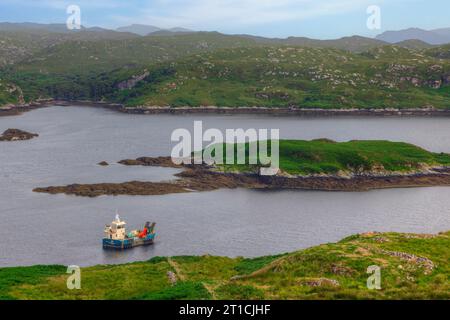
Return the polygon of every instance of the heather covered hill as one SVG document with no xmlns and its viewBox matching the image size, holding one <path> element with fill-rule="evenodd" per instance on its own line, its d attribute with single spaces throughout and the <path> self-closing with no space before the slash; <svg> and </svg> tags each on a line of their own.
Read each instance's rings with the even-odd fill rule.
<svg viewBox="0 0 450 320">
<path fill-rule="evenodd" d="M 131 89 L 119 91 L 112 94 L 111 98 L 132 107 L 142 105 L 155 106 L 228 106 L 232 107 L 247 106 L 320 108 L 419 108 L 426 107 L 447 108 L 449 99 L 450 65 L 448 61 L 435 59 L 421 52 L 393 46 L 380 47 L 361 54 L 356 54 L 334 49 L 313 48 L 286 46 L 282 47 L 264 47 L 225 49 L 208 54 L 196 55 L 168 64 L 159 65 L 149 69 L 150 76 Z"/>
<path fill-rule="evenodd" d="M 47 47 L 29 59 L 17 66 L 16 70 L 20 72 L 37 71 L 43 73 L 56 73 L 81 72 L 87 67 L 89 71 L 102 72 L 128 66 L 141 66 L 175 60 L 193 54 L 212 51 L 225 48 L 246 47 L 255 45 L 254 41 L 241 37 L 224 35 L 214 32 L 201 32 L 190 34 L 178 34 L 170 36 L 149 36 L 143 37 L 135 36 L 125 39 L 98 39 L 94 41 L 78 38 L 56 45 Z M 113 34 L 122 34 L 117 32 Z"/>
<path fill-rule="evenodd" d="M 448 44 L 446 45 L 430 49 L 426 51 L 427 54 L 438 59 L 450 59 L 450 44 Z"/>
<path fill-rule="evenodd" d="M 200 107 L 198 106 L 310 108 L 448 108 L 450 75 L 448 57 L 448 46 L 430 48 L 418 41 L 409 41 L 396 45 L 387 45 L 382 41 L 356 36 L 333 40 L 318 40 L 303 38 L 272 39 L 245 35 L 226 35 L 215 32 L 174 33 L 141 37 L 135 34 L 99 29 L 84 29 L 78 32 L 66 33 L 45 30 L 20 30 L 0 31 L 0 41 L 5 45 L 0 48 L 0 80 L 22 90 L 25 103 L 41 99 L 85 100 L 121 103 L 128 107 L 147 106 Z M 3 87 L 0 98 L 2 104 L 17 100 Z"/>
<path fill-rule="evenodd" d="M 59 45 L 63 45 L 71 41 L 81 41 L 92 42 L 108 40 L 122 40 L 135 38 L 139 36 L 130 33 L 116 32 L 104 29 L 84 29 L 80 31 L 72 32 L 59 32 L 60 27 L 53 31 L 45 28 L 2 28 L 2 24 L 0 24 L 0 68 L 8 66 L 40 55 L 42 50 L 49 49 Z"/>
</svg>

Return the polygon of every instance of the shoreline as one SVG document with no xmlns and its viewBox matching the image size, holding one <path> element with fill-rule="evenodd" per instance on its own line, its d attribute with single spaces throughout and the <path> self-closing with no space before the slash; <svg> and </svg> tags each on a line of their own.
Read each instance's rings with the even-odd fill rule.
<svg viewBox="0 0 450 320">
<path fill-rule="evenodd" d="M 189 114 L 255 114 L 279 116 L 322 117 L 347 116 L 402 117 L 450 117 L 450 109 L 419 108 L 411 109 L 406 108 L 404 109 L 388 108 L 378 109 L 358 109 L 354 108 L 338 109 L 305 108 L 255 107 L 219 107 L 215 106 L 187 107 L 154 106 L 126 107 L 122 104 L 90 101 L 86 100 L 76 100 L 72 101 L 62 100 L 44 100 L 22 105 L 11 105 L 0 107 L 0 116 L 10 116 L 19 115 L 25 112 L 47 107 L 52 106 L 84 106 L 89 107 L 104 108 L 127 114 L 140 114 L 145 115 L 168 114 L 178 115 Z"/>
<path fill-rule="evenodd" d="M 28 104 L 18 105 L 12 105 L 0 106 L 0 117 L 5 116 L 17 116 L 22 114 L 25 112 L 31 111 L 50 106 L 53 103 L 46 101 L 42 101 L 40 102 L 33 102 Z"/>
<path fill-rule="evenodd" d="M 275 108 L 263 107 L 217 107 L 213 106 L 195 107 L 156 107 L 142 107 L 130 108 L 122 107 L 119 111 L 130 114 L 145 114 L 149 115 L 156 114 L 261 114 L 279 116 L 299 116 L 312 117 L 316 116 L 323 117 L 346 116 L 374 116 L 378 117 L 397 116 L 413 116 L 450 117 L 450 109 L 433 109 L 429 108 L 419 109 L 354 109 L 356 108 L 340 109 L 286 108 L 273 107 Z"/>
<path fill-rule="evenodd" d="M 360 192 L 381 189 L 422 187 L 450 186 L 450 167 L 441 168 L 426 172 L 401 175 L 397 174 L 388 175 L 355 175 L 351 177 L 325 176 L 300 176 L 296 177 L 274 176 L 262 176 L 251 173 L 227 173 L 214 171 L 206 166 L 187 166 L 183 167 L 172 165 L 170 157 L 162 157 L 156 158 L 145 157 L 132 160 L 132 159 L 119 161 L 121 165 L 185 168 L 182 172 L 175 175 L 176 179 L 172 181 L 159 182 L 132 181 L 120 183 L 76 184 L 63 186 L 37 187 L 33 191 L 39 193 L 74 195 L 85 197 L 96 197 L 104 195 L 128 195 L 143 196 L 162 195 L 182 193 L 214 191 L 221 189 L 233 189 L 242 188 L 256 190 L 302 190 L 339 192 Z"/>
</svg>

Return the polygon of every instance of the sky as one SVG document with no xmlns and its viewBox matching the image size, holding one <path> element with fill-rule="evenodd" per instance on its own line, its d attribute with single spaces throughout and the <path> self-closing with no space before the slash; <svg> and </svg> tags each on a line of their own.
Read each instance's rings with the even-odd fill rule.
<svg viewBox="0 0 450 320">
<path fill-rule="evenodd" d="M 229 34 L 249 34 L 272 37 L 304 36 L 321 39 L 329 39 L 352 35 L 373 36 L 387 30 L 397 30 L 412 27 L 427 29 L 450 27 L 450 0 L 444 0 L 69 0 L 0 0 L 0 22 L 20 22 L 65 23 L 68 17 L 66 10 L 69 5 L 79 5 L 81 12 L 81 22 L 85 27 L 98 26 L 108 28 L 114 28 L 135 23 L 153 25 L 163 28 L 180 27 L 205 31 L 217 31 Z M 368 29 L 367 22 L 373 12 L 367 13 L 368 6 L 380 7 L 380 29 Z"/>
</svg>

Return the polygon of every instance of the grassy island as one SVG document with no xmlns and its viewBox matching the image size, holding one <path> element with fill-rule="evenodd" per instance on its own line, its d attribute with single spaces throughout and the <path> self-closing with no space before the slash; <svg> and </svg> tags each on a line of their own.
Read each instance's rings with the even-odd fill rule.
<svg viewBox="0 0 450 320">
<path fill-rule="evenodd" d="M 437 167 L 450 165 L 450 155 L 443 153 L 433 153 L 411 144 L 401 142 L 379 141 L 373 140 L 369 141 L 357 140 L 346 142 L 337 142 L 327 139 L 319 139 L 311 141 L 295 140 L 280 140 L 279 144 L 280 164 L 281 171 L 293 175 L 332 174 L 343 172 L 354 174 L 365 173 L 412 173 L 424 171 L 426 167 Z M 255 168 L 247 165 L 225 165 L 220 167 L 226 171 L 250 171 Z M 250 163 L 248 156 L 251 147 L 247 142 L 245 146 L 246 154 L 246 163 Z M 224 144 L 223 151 L 225 163 L 226 146 Z M 237 155 L 237 145 L 235 149 Z"/>
<path fill-rule="evenodd" d="M 132 181 L 120 183 L 77 184 L 34 188 L 35 192 L 93 197 L 104 195 L 158 195 L 199 191 L 210 191 L 223 188 L 323 190 L 330 191 L 363 191 L 386 188 L 443 186 L 450 185 L 450 155 L 443 153 L 432 153 L 411 144 L 383 141 L 352 141 L 339 143 L 324 139 L 310 141 L 292 140 L 281 140 L 279 144 L 280 170 L 276 176 L 261 176 L 258 171 L 263 165 L 237 165 L 223 164 L 211 166 L 204 165 L 185 165 L 182 172 L 177 174 L 173 181 L 161 182 Z M 156 166 L 182 168 L 184 166 L 174 165 L 170 157 L 143 157 L 136 159 L 128 159 L 118 162 L 124 165 Z M 250 145 L 246 144 L 246 163 L 250 163 L 248 152 Z M 223 145 L 224 163 L 226 163 L 226 145 Z M 209 150 L 209 154 L 215 154 L 215 150 Z"/>
<path fill-rule="evenodd" d="M 409 173 L 420 172 L 429 167 L 450 166 L 450 155 L 443 153 L 433 153 L 411 144 L 399 142 L 381 141 L 369 141 L 357 140 L 339 143 L 326 139 L 319 139 L 310 141 L 296 140 L 280 140 L 279 144 L 280 164 L 281 171 L 293 175 L 330 174 L 336 174 L 340 172 L 354 173 Z M 225 171 L 236 170 L 245 172 L 252 169 L 246 165 L 226 165 L 222 166 Z M 246 163 L 249 163 L 248 156 L 250 145 L 246 143 Z M 224 154 L 226 154 L 226 149 L 224 145 Z"/>
<path fill-rule="evenodd" d="M 105 265 L 82 268 L 81 290 L 68 290 L 66 286 L 68 275 L 64 266 L 41 266 L 4 268 L 0 269 L 0 299 L 206 299 L 450 299 L 450 270 L 448 262 L 450 258 L 450 231 L 436 235 L 388 233 L 372 232 L 349 237 L 337 243 L 326 244 L 291 253 L 257 258 L 235 258 L 204 256 L 190 256 L 166 258 L 157 257 L 145 262 L 139 262 L 121 265 Z M 381 267 L 381 290 L 368 290 L 367 285 L 367 268 L 374 265 Z M 167 272 L 173 273 L 172 282 Z"/>
</svg>

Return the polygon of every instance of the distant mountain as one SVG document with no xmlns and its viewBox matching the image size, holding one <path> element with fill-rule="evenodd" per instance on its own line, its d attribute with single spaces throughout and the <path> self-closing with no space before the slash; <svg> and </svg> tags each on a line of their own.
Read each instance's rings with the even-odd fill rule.
<svg viewBox="0 0 450 320">
<path fill-rule="evenodd" d="M 29 32 L 32 31 L 41 31 L 49 32 L 64 33 L 69 32 L 65 24 L 47 24 L 31 23 L 25 22 L 27 23 L 16 23 L 2 22 L 0 25 L 0 31 L 11 31 L 9 32 L 25 31 Z"/>
<path fill-rule="evenodd" d="M 361 52 L 366 51 L 373 48 L 382 46 L 387 44 L 380 40 L 359 36 L 351 36 L 349 37 L 344 37 L 339 39 L 327 40 L 317 40 L 305 38 L 297 38 L 291 37 L 286 40 L 289 44 L 294 45 L 314 46 L 328 48 L 335 48 L 348 51 L 355 52 Z"/>
<path fill-rule="evenodd" d="M 61 23 L 48 24 L 32 23 L 27 22 L 23 23 L 16 23 L 2 22 L 0 25 L 0 31 L 17 32 L 36 32 L 59 33 L 74 33 L 82 31 L 101 32 L 111 32 L 111 30 L 106 29 L 99 27 L 89 27 L 89 28 L 82 26 L 80 30 L 69 30 L 65 24 Z"/>
<path fill-rule="evenodd" d="M 181 33 L 186 33 L 191 32 L 193 31 L 185 28 L 178 27 L 167 29 L 165 29 L 150 25 L 137 24 L 133 24 L 131 25 L 117 28 L 116 31 L 123 32 L 128 32 L 136 34 L 141 36 L 145 36 L 156 33 L 162 34 Z"/>
<path fill-rule="evenodd" d="M 359 36 L 352 36 L 329 40 L 320 40 L 303 37 L 289 37 L 285 39 L 279 38 L 266 38 L 258 36 L 246 35 L 240 35 L 238 36 L 247 38 L 261 44 L 286 45 L 305 46 L 309 47 L 326 48 L 334 48 L 354 52 L 362 52 L 374 48 L 389 44 L 387 43 L 376 39 Z"/>
<path fill-rule="evenodd" d="M 149 34 L 146 36 L 171 36 L 182 35 L 186 35 L 191 34 L 198 33 L 200 32 L 192 31 L 172 31 L 173 29 L 169 30 L 160 30 Z"/>
<path fill-rule="evenodd" d="M 433 30 L 425 30 L 417 28 L 410 28 L 405 30 L 393 31 L 387 31 L 377 36 L 376 39 L 384 41 L 391 43 L 396 43 L 401 42 L 407 40 L 418 40 L 434 45 L 440 45 L 450 43 L 450 28 L 446 28 Z"/>
<path fill-rule="evenodd" d="M 447 38 L 448 39 L 450 39 L 450 28 L 440 28 L 442 29 L 438 29 L 432 30 L 433 32 Z"/>
<path fill-rule="evenodd" d="M 194 31 L 186 28 L 179 27 L 175 27 L 175 28 L 168 29 L 168 31 L 179 33 L 184 33 L 182 32 L 187 33 L 185 32 L 189 33 Z"/>
<path fill-rule="evenodd" d="M 405 48 L 414 50 L 418 50 L 427 49 L 432 47 L 434 46 L 430 44 L 423 41 L 414 39 L 415 40 L 405 40 L 394 44 L 397 46 L 399 46 Z"/>
<path fill-rule="evenodd" d="M 116 31 L 123 32 L 128 32 L 136 34 L 143 36 L 145 36 L 151 33 L 156 32 L 161 30 L 161 28 L 155 26 L 149 25 L 137 24 L 133 24 L 131 25 L 117 28 Z"/>
</svg>

